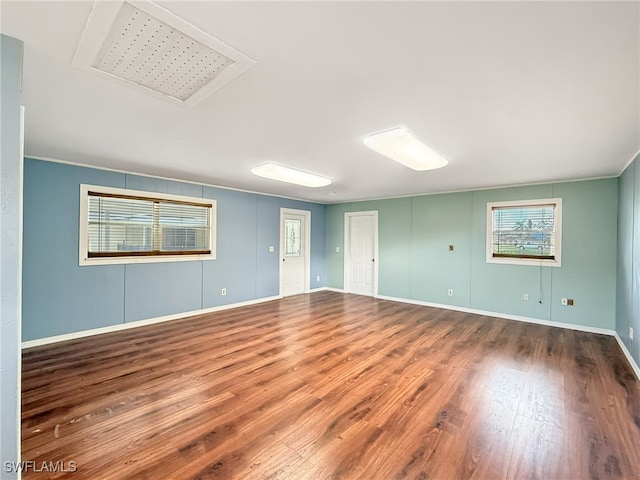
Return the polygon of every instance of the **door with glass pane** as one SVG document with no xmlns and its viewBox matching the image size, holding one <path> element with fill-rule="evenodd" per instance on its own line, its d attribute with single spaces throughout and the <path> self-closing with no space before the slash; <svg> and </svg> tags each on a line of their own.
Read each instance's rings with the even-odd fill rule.
<svg viewBox="0 0 640 480">
<path fill-rule="evenodd" d="M 281 295 L 286 296 L 303 293 L 308 290 L 308 267 L 309 263 L 308 238 L 308 219 L 311 212 L 286 209 L 281 209 L 281 237 L 280 241 L 281 263 L 280 275 L 281 281 Z"/>
</svg>

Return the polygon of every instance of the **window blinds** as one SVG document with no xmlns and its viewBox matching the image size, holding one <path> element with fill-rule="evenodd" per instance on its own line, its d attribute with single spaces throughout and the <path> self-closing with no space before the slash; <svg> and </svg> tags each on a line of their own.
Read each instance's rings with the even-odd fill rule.
<svg viewBox="0 0 640 480">
<path fill-rule="evenodd" d="M 551 260 L 555 259 L 556 246 L 555 241 L 555 204 L 538 205 L 511 207 L 492 207 L 492 254 L 493 258 L 506 257 L 525 258 Z"/>
<path fill-rule="evenodd" d="M 162 199 L 102 193 L 88 191 L 88 257 L 102 257 L 191 254 L 196 255 L 211 253 L 211 214 L 212 204 L 174 201 Z"/>
</svg>

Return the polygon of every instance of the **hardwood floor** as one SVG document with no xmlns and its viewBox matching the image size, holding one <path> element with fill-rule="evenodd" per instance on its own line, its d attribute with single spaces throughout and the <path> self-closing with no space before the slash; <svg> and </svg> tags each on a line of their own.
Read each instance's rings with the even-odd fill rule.
<svg viewBox="0 0 640 480">
<path fill-rule="evenodd" d="M 32 467 L 22 478 L 125 479 L 542 479 L 640 479 L 640 386 L 613 337 L 330 292 L 318 293 L 26 350 L 23 354 L 23 397 L 22 442 L 23 460 L 35 460 L 35 469 L 58 467 L 58 472 L 35 473 Z"/>
</svg>

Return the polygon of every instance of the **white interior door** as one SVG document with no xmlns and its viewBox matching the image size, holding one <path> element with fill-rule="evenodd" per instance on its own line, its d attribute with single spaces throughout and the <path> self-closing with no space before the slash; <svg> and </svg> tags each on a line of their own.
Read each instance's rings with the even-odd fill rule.
<svg viewBox="0 0 640 480">
<path fill-rule="evenodd" d="M 280 229 L 281 233 L 280 246 L 281 257 L 280 282 L 280 290 L 282 297 L 304 293 L 309 290 L 309 266 L 310 262 L 309 239 L 310 212 L 290 209 L 281 209 L 281 224 Z"/>
<path fill-rule="evenodd" d="M 377 295 L 377 267 L 376 263 L 377 249 L 378 211 L 368 212 L 346 213 L 345 218 L 345 288 L 347 292 L 371 296 Z"/>
</svg>

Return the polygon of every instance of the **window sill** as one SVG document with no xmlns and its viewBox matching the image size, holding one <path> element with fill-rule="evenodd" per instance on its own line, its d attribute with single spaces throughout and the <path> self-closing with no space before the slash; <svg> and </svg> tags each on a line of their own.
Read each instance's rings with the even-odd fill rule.
<svg viewBox="0 0 640 480">
<path fill-rule="evenodd" d="M 550 259 L 542 259 L 520 258 L 515 257 L 511 258 L 499 257 L 489 257 L 485 260 L 488 263 L 509 265 L 532 266 L 557 267 L 561 267 L 561 263 L 560 259 L 548 260 Z"/>
<path fill-rule="evenodd" d="M 198 261 L 215 260 L 216 256 L 213 254 L 187 255 L 169 255 L 147 256 L 134 256 L 128 257 L 124 256 L 114 257 L 101 257 L 87 258 L 81 257 L 79 260 L 79 266 L 112 265 L 128 264 L 147 263 L 162 263 L 173 262 Z"/>
</svg>

